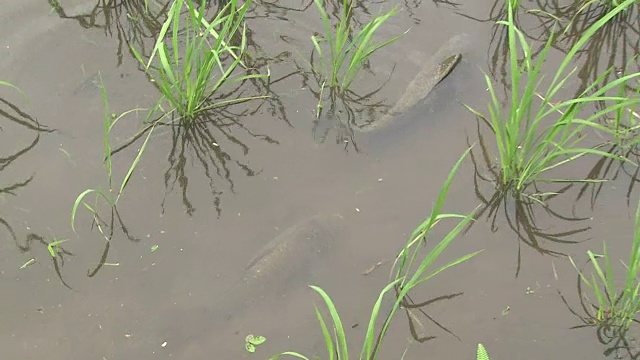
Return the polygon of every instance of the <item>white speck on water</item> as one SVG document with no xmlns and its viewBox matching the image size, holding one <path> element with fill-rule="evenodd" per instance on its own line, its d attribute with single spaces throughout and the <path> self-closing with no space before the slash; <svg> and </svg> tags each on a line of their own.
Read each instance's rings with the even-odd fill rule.
<svg viewBox="0 0 640 360">
<path fill-rule="evenodd" d="M 166 347 L 167 343 L 167 341 L 165 341 L 161 344 L 161 347 L 164 347 L 162 348 Z"/>
</svg>

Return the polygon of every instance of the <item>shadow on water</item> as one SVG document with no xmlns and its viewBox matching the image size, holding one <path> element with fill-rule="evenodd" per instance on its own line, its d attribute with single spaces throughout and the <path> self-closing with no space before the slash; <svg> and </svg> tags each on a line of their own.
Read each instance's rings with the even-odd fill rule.
<svg viewBox="0 0 640 360">
<path fill-rule="evenodd" d="M 535 194 L 544 194 L 544 198 L 519 196 L 514 195 L 511 190 L 500 185 L 501 174 L 499 169 L 497 169 L 486 146 L 480 127 L 480 121 L 477 121 L 477 135 L 481 153 L 479 158 L 472 150 L 470 154 L 474 169 L 474 191 L 482 206 L 474 219 L 478 220 L 486 214 L 492 232 L 496 233 L 499 229 L 498 223 L 505 221 L 510 229 L 517 235 L 518 239 L 517 265 L 515 274 L 517 278 L 520 272 L 522 263 L 521 252 L 521 242 L 543 255 L 563 256 L 567 254 L 549 248 L 545 241 L 555 244 L 575 244 L 582 241 L 567 239 L 592 229 L 588 226 L 575 228 L 559 232 L 551 232 L 538 225 L 537 214 L 538 210 L 542 210 L 549 218 L 569 222 L 578 222 L 588 220 L 588 217 L 567 216 L 553 210 L 548 202 L 554 198 L 567 192 L 574 184 L 569 184 L 551 192 L 542 192 L 535 183 L 531 185 Z M 489 183 L 491 188 L 490 197 L 484 194 L 480 183 Z M 466 231 L 475 223 L 471 222 Z M 467 138 L 467 144 L 471 145 Z"/>
</svg>

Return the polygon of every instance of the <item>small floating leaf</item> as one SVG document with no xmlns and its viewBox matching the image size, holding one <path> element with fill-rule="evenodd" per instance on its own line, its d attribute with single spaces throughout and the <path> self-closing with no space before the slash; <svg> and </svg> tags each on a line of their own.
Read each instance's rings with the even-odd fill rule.
<svg viewBox="0 0 640 360">
<path fill-rule="evenodd" d="M 151 246 L 151 252 L 155 252 L 158 248 L 160 246 L 156 245 L 152 245 L 154 246 Z"/>
<path fill-rule="evenodd" d="M 250 334 L 245 337 L 245 348 L 248 352 L 253 353 L 255 352 L 257 346 L 265 342 L 266 338 L 263 336 L 255 336 L 252 334 Z"/>
</svg>

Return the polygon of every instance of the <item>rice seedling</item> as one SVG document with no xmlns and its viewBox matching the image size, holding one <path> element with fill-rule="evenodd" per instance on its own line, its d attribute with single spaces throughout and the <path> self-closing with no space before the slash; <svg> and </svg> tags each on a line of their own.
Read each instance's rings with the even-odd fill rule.
<svg viewBox="0 0 640 360">
<path fill-rule="evenodd" d="M 68 239 L 55 240 L 54 238 L 54 241 L 53 241 L 47 245 L 47 247 L 48 251 L 52 258 L 56 258 L 62 251 L 60 245 L 63 243 L 68 241 Z"/>
<path fill-rule="evenodd" d="M 167 113 L 176 111 L 182 123 L 187 123 L 203 112 L 214 108 L 265 97 L 259 96 L 238 98 L 215 102 L 211 101 L 211 96 L 224 86 L 243 82 L 250 79 L 268 77 L 268 74 L 233 74 L 245 66 L 242 60 L 246 46 L 246 27 L 244 23 L 244 15 L 251 4 L 251 0 L 245 1 L 242 6 L 238 6 L 238 0 L 230 0 L 221 8 L 210 22 L 204 17 L 205 0 L 200 1 L 199 12 L 193 0 L 174 0 L 167 14 L 167 19 L 163 24 L 149 59 L 146 62 L 133 46 L 132 51 L 162 95 L 154 109 L 163 109 L 162 105 L 166 100 L 172 108 Z M 182 21 L 182 8 L 186 4 L 186 19 Z M 157 67 L 150 67 L 157 55 Z M 239 44 L 233 45 L 235 37 L 240 37 Z M 179 39 L 179 34 L 184 34 L 184 39 Z"/>
<path fill-rule="evenodd" d="M 488 353 L 483 345 L 484 344 L 479 343 L 477 347 L 477 360 L 490 360 Z"/>
<path fill-rule="evenodd" d="M 394 266 L 395 270 L 395 278 L 383 288 L 373 306 L 364 341 L 360 352 L 359 359 L 372 360 L 376 358 L 390 324 L 396 312 L 404 303 L 405 298 L 410 291 L 445 270 L 461 263 L 477 255 L 480 251 L 468 254 L 446 264 L 434 270 L 431 269 L 435 262 L 452 241 L 472 219 L 473 213 L 467 215 L 451 214 L 442 214 L 442 207 L 447 193 L 455 173 L 470 150 L 467 150 L 461 157 L 452 169 L 428 218 L 415 229 L 404 247 L 397 256 Z M 311 286 L 321 297 L 329 313 L 332 332 L 319 309 L 315 308 L 316 314 L 321 328 L 329 359 L 335 359 L 346 360 L 350 358 L 350 349 L 339 314 L 331 298 L 321 287 Z M 426 244 L 429 233 L 440 221 L 451 219 L 458 221 L 452 230 L 438 243 L 430 250 L 422 260 L 418 259 L 422 243 Z M 394 289 L 396 293 L 396 298 L 390 311 L 386 315 L 382 305 L 384 297 L 389 295 Z M 297 352 L 289 351 L 275 355 L 270 359 L 277 359 L 282 356 L 287 355 L 301 359 L 308 360 L 306 356 Z M 382 326 L 377 334 L 375 329 L 380 323 L 380 318 Z"/>
<path fill-rule="evenodd" d="M 142 109 L 135 109 L 129 110 L 119 115 L 112 114 L 110 109 L 106 91 L 101 76 L 99 76 L 102 98 L 104 105 L 103 136 L 104 161 L 106 170 L 107 180 L 107 190 L 96 188 L 87 189 L 78 195 L 73 205 L 71 213 L 71 228 L 76 233 L 75 224 L 76 216 L 80 205 L 90 212 L 97 227 L 100 232 L 105 238 L 110 239 L 103 228 L 104 221 L 100 218 L 98 208 L 99 200 L 104 201 L 111 209 L 113 213 L 117 214 L 116 206 L 124 191 L 140 160 L 152 133 L 153 133 L 154 127 L 150 129 L 144 141 L 137 154 L 117 189 L 114 189 L 113 179 L 112 150 L 109 140 L 110 133 L 117 123 L 128 115 Z M 94 201 L 93 205 L 88 204 L 84 199 L 90 195 L 94 195 Z"/>
<path fill-rule="evenodd" d="M 314 35 L 310 38 L 320 59 L 320 67 L 312 66 L 312 70 L 321 81 L 321 89 L 329 88 L 332 97 L 336 95 L 343 96 L 348 90 L 361 69 L 368 61 L 370 57 L 375 51 L 396 41 L 400 37 L 395 37 L 381 43 L 374 42 L 374 35 L 378 28 L 397 12 L 395 8 L 384 14 L 375 17 L 362 28 L 356 35 L 352 36 L 351 22 L 353 5 L 352 0 L 342 0 L 342 7 L 338 21 L 334 29 L 326 11 L 323 0 L 313 0 L 321 16 L 324 27 L 324 35 L 320 37 Z"/>
<path fill-rule="evenodd" d="M 634 235 L 629 259 L 627 264 L 622 263 L 625 270 L 624 282 L 620 283 L 620 278 L 618 270 L 613 268 L 610 256 L 607 249 L 606 242 L 603 243 L 603 254 L 597 254 L 591 251 L 587 252 L 592 269 L 591 277 L 584 271 L 579 269 L 573 259 L 569 257 L 572 264 L 578 272 L 580 280 L 586 285 L 595 299 L 596 303 L 582 307 L 587 311 L 587 315 L 593 325 L 610 328 L 622 332 L 626 331 L 635 320 L 635 317 L 640 311 L 640 257 L 640 201 L 635 214 Z"/>
<path fill-rule="evenodd" d="M 588 154 L 601 156 L 620 157 L 583 144 L 586 130 L 610 131 L 596 121 L 602 117 L 638 103 L 638 99 L 607 95 L 609 91 L 637 77 L 640 73 L 625 75 L 605 84 L 606 74 L 599 77 L 575 98 L 558 102 L 552 100 L 567 83 L 576 70 L 565 71 L 583 45 L 607 22 L 635 1 L 626 0 L 589 27 L 567 53 L 545 91 L 539 92 L 542 77 L 542 67 L 555 36 L 550 36 L 535 62 L 533 58 L 531 48 L 522 32 L 514 25 L 512 3 L 508 3 L 508 19 L 497 23 L 508 27 L 508 41 L 511 78 L 511 101 L 508 111 L 503 111 L 501 102 L 497 97 L 491 80 L 485 73 L 485 77 L 491 97 L 487 116 L 465 105 L 472 112 L 487 124 L 495 135 L 498 157 L 499 178 L 495 179 L 497 188 L 521 198 L 526 198 L 540 202 L 544 199 L 545 193 L 526 193 L 528 186 L 538 182 L 572 182 L 593 180 L 547 178 L 547 173 Z M 610 99 L 616 103 L 583 118 L 583 113 L 596 103 Z M 534 102 L 536 96 L 542 100 L 539 104 Z M 522 59 L 517 59 L 520 51 L 524 54 Z"/>
</svg>

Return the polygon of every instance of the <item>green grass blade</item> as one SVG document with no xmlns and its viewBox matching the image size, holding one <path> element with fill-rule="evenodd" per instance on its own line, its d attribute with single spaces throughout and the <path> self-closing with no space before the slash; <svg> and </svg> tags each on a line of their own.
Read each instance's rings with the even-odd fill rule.
<svg viewBox="0 0 640 360">
<path fill-rule="evenodd" d="M 337 343 L 338 359 L 343 360 L 348 360 L 349 358 L 346 337 L 342 323 L 334 304 L 331 299 L 326 292 L 322 289 L 316 286 L 309 286 L 314 290 L 321 296 L 324 301 L 326 306 L 329 311 L 334 327 L 335 335 L 337 339 Z"/>
</svg>

